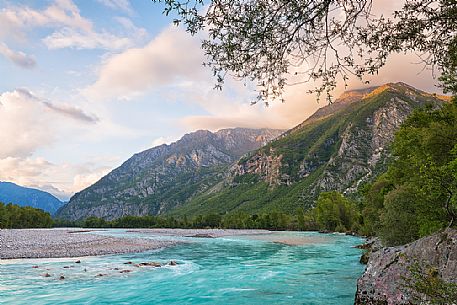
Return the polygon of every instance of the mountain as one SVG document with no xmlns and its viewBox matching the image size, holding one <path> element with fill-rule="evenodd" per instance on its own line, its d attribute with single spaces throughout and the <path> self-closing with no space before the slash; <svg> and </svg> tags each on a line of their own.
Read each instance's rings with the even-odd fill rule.
<svg viewBox="0 0 457 305">
<path fill-rule="evenodd" d="M 193 216 L 211 213 L 230 213 L 240 211 L 251 213 L 260 213 L 276 209 L 292 213 L 298 208 L 309 208 L 313 206 L 320 192 L 336 190 L 354 197 L 361 185 L 372 180 L 379 174 L 385 171 L 390 155 L 389 146 L 397 129 L 414 109 L 427 105 L 438 107 L 446 98 L 424 92 L 403 83 L 392 83 L 381 86 L 345 92 L 333 103 L 323 107 L 299 125 L 284 133 L 277 130 L 228 129 L 217 132 L 199 131 L 186 135 L 176 143 L 159 146 L 135 155 L 95 184 L 72 197 L 69 203 L 57 212 L 59 217 L 75 220 L 93 216 L 111 219 L 127 215 L 166 214 L 176 216 Z"/>
<path fill-rule="evenodd" d="M 36 189 L 24 187 L 15 184 L 10 182 L 0 182 L 0 202 L 7 203 L 11 203 L 16 204 L 22 206 L 28 206 L 41 209 L 53 215 L 64 203 L 49 193 Z"/>
<path fill-rule="evenodd" d="M 112 219 L 127 215 L 163 214 L 185 203 L 195 196 L 212 188 L 216 183 L 225 179 L 230 165 L 237 161 L 241 156 L 264 145 L 281 134 L 282 130 L 234 128 L 236 129 L 224 129 L 214 133 L 206 130 L 202 130 L 187 134 L 178 141 L 169 145 L 158 146 L 134 155 L 120 166 L 91 186 L 73 196 L 68 203 L 58 211 L 57 217 L 74 220 L 94 216 Z"/>
<path fill-rule="evenodd" d="M 423 92 L 403 83 L 396 83 L 360 90 L 348 91 L 333 103 L 322 108 L 302 123 L 261 148 L 243 157 L 231 167 L 230 172 L 224 181 L 219 183 L 217 188 L 203 193 L 171 212 L 172 215 L 192 215 L 243 211 L 249 213 L 267 212 L 276 209 L 292 213 L 298 208 L 309 208 L 313 206 L 320 192 L 334 190 L 351 195 L 355 194 L 360 185 L 371 180 L 385 170 L 389 156 L 389 145 L 393 139 L 395 131 L 414 109 L 426 105 L 439 106 L 446 98 Z"/>
</svg>

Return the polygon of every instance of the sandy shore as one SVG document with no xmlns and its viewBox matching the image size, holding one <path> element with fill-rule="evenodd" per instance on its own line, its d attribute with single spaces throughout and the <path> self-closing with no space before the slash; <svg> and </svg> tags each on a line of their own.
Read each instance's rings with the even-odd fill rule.
<svg viewBox="0 0 457 305">
<path fill-rule="evenodd" d="M 52 258 L 75 257 L 141 252 L 176 245 L 177 241 L 156 240 L 145 238 L 124 238 L 105 236 L 89 233 L 97 229 L 5 229 L 0 231 L 0 259 L 35 258 Z M 232 230 L 210 229 L 133 229 L 126 231 L 133 233 L 150 234 L 156 236 L 190 237 L 213 238 L 228 236 L 253 235 L 268 234 L 272 232 L 261 230 Z"/>
<path fill-rule="evenodd" d="M 53 258 L 70 257 L 93 256 L 109 254 L 114 254 L 140 252 L 175 245 L 177 242 L 169 241 L 160 241 L 148 239 L 110 237 L 76 231 L 87 231 L 85 230 L 59 229 L 14 229 L 10 230 L 0 230 L 0 259 L 29 258 Z"/>
</svg>

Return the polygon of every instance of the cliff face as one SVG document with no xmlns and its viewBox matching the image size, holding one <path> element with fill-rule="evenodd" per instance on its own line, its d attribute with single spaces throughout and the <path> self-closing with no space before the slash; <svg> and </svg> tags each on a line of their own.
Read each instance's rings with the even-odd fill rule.
<svg viewBox="0 0 457 305">
<path fill-rule="evenodd" d="M 421 299 L 426 303 L 423 295 L 418 294 L 407 287 L 415 283 L 412 282 L 411 267 L 416 268 L 418 265 L 428 276 L 433 269 L 433 276 L 449 283 L 457 283 L 457 279 L 455 276 L 457 273 L 457 230 L 453 229 L 448 229 L 443 232 L 426 237 L 404 246 L 399 247 L 383 248 L 371 254 L 364 274 L 358 281 L 355 305 L 393 305 L 412 304 L 413 297 Z M 449 304 L 456 304 L 457 300 L 449 300 Z"/>
<path fill-rule="evenodd" d="M 273 208 L 292 212 L 299 207 L 309 208 L 313 206 L 320 192 L 334 190 L 353 195 L 362 183 L 370 180 L 385 170 L 389 155 L 389 146 L 393 139 L 395 132 L 410 113 L 416 108 L 429 104 L 435 106 L 443 102 L 441 99 L 402 83 L 395 83 L 367 89 L 347 92 L 332 104 L 322 108 L 301 124 L 285 133 L 265 146 L 243 157 L 232 167 L 225 186 L 216 193 L 212 193 L 208 196 L 199 196 L 198 202 L 192 202 L 179 210 L 177 214 L 195 214 L 203 207 L 206 212 L 224 212 L 234 210 L 244 210 L 249 213 L 267 211 Z"/>
<path fill-rule="evenodd" d="M 208 189 L 225 176 L 229 165 L 237 160 L 242 154 L 260 147 L 279 135 L 282 131 L 278 130 L 262 129 L 261 130 L 237 128 L 221 130 L 214 133 L 202 130 L 183 136 L 180 140 L 170 145 L 162 145 L 136 154 L 119 167 L 114 170 L 95 184 L 73 196 L 68 204 L 59 210 L 57 216 L 63 218 L 75 220 L 93 216 L 112 219 L 127 215 L 161 214 L 183 203 L 197 194 Z"/>
<path fill-rule="evenodd" d="M 317 170 L 322 169 L 320 177 L 313 182 L 310 191 L 311 197 L 322 191 L 337 190 L 343 192 L 354 192 L 360 183 L 372 177 L 378 167 L 382 166 L 388 154 L 388 147 L 392 140 L 395 132 L 413 109 L 435 101 L 427 94 L 400 83 L 346 93 L 333 104 L 320 109 L 306 121 L 282 136 L 282 140 L 272 142 L 267 149 L 261 149 L 250 158 L 240 162 L 231 170 L 234 176 L 249 174 L 256 174 L 271 185 L 290 184 L 308 176 Z M 293 155 L 293 157 L 286 158 L 286 155 Z"/>
<path fill-rule="evenodd" d="M 309 189 L 310 199 L 322 191 L 336 190 L 347 193 L 356 191 L 361 182 L 368 180 L 375 174 L 377 169 L 383 166 L 389 151 L 388 147 L 392 140 L 395 132 L 413 109 L 428 103 L 436 103 L 429 95 L 404 84 L 400 83 L 384 85 L 380 87 L 346 93 L 333 104 L 319 110 L 305 122 L 284 135 L 282 140 L 272 142 L 269 149 L 261 149 L 249 159 L 239 163 L 233 170 L 234 175 L 243 175 L 247 173 L 257 174 L 271 185 L 289 184 L 304 178 L 321 168 L 322 172 Z M 285 160 L 286 154 L 294 156 Z M 311 137 L 312 141 L 308 141 L 307 137 Z M 309 142 L 302 146 L 301 142 Z M 320 136 L 315 130 L 321 131 Z"/>
</svg>

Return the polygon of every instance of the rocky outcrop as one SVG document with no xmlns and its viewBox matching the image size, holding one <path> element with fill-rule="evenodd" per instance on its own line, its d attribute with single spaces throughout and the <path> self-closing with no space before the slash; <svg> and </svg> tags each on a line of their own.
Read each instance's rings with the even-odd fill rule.
<svg viewBox="0 0 457 305">
<path fill-rule="evenodd" d="M 320 180 L 314 186 L 312 193 L 316 193 L 323 191 L 337 190 L 344 193 L 352 193 L 356 191 L 361 183 L 366 182 L 376 174 L 376 170 L 379 165 L 385 161 L 389 154 L 389 145 L 392 141 L 396 131 L 416 106 L 412 103 L 406 101 L 400 97 L 391 97 L 380 107 L 363 118 L 364 124 L 357 124 L 349 123 L 341 136 L 341 142 L 337 154 L 331 158 Z"/>
<path fill-rule="evenodd" d="M 434 270 L 435 276 L 441 279 L 445 282 L 450 282 L 457 283 L 457 230 L 453 229 L 448 229 L 443 232 L 437 233 L 400 247 L 383 248 L 371 254 L 368 262 L 366 270 L 362 277 L 358 280 L 355 305 L 376 305 L 380 304 L 387 305 L 391 305 L 412 304 L 413 296 L 421 298 L 421 295 L 409 288 L 414 280 L 411 275 L 411 267 L 418 266 L 425 270 Z M 456 304 L 457 300 L 449 300 L 449 304 Z"/>
<path fill-rule="evenodd" d="M 275 155 L 273 149 L 270 149 L 269 154 L 266 154 L 262 152 L 258 152 L 252 156 L 245 162 L 238 163 L 234 165 L 231 169 L 231 176 L 233 177 L 242 176 L 248 174 L 253 174 L 259 176 L 263 180 L 267 181 L 271 185 L 289 184 L 290 179 L 287 174 L 282 174 L 280 170 L 282 165 L 281 161 L 283 157 L 282 155 Z"/>
<path fill-rule="evenodd" d="M 217 132 L 202 130 L 187 134 L 178 141 L 169 145 L 162 145 L 136 154 L 110 173 L 88 188 L 76 194 L 71 198 L 70 202 L 58 211 L 57 217 L 73 220 L 83 219 L 92 216 L 110 220 L 129 215 L 139 216 L 153 214 L 161 214 L 181 205 L 194 196 L 213 187 L 227 176 L 229 166 L 239 159 L 243 154 L 261 147 L 282 133 L 283 130 L 234 128 L 236 129 L 224 129 Z"/>
</svg>

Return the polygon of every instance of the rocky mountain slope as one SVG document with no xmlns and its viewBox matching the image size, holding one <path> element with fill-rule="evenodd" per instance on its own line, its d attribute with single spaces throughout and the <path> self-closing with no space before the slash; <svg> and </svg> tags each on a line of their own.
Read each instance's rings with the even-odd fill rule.
<svg viewBox="0 0 457 305">
<path fill-rule="evenodd" d="M 28 206 L 41 209 L 53 215 L 64 203 L 49 193 L 36 189 L 24 187 L 18 185 L 10 182 L 0 182 L 0 202 L 6 203 L 11 203 L 16 204 L 22 206 Z"/>
<path fill-rule="evenodd" d="M 347 92 L 332 104 L 322 108 L 304 122 L 263 147 L 239 160 L 231 169 L 230 177 L 224 182 L 219 184 L 217 189 L 200 195 L 172 213 L 178 215 L 195 215 L 200 214 L 242 211 L 253 213 L 277 209 L 294 213 L 297 208 L 308 208 L 313 206 L 319 193 L 325 191 L 335 190 L 348 194 L 355 193 L 360 185 L 372 179 L 385 169 L 389 153 L 389 146 L 398 127 L 414 109 L 428 104 L 435 105 L 442 103 L 445 98 L 439 97 L 423 92 L 403 83 L 395 83 L 372 88 Z"/>
<path fill-rule="evenodd" d="M 223 179 L 228 171 L 228 167 L 245 153 L 259 148 L 281 134 L 282 130 L 237 128 L 235 129 L 225 129 L 214 133 L 202 130 L 185 135 L 178 141 L 169 145 L 162 145 L 136 154 L 119 167 L 88 188 L 74 195 L 68 204 L 58 211 L 57 216 L 63 218 L 74 220 L 94 216 L 112 219 L 127 215 L 137 215 L 162 214 L 184 203 L 194 196 L 211 188 L 214 184 Z"/>
</svg>

